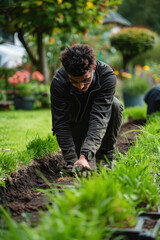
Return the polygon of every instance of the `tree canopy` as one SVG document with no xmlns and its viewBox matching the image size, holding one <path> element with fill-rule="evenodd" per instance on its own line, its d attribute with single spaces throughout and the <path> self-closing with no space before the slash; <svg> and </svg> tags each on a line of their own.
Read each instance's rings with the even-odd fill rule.
<svg viewBox="0 0 160 240">
<path fill-rule="evenodd" d="M 127 19 L 134 25 L 142 25 L 147 27 L 159 33 L 160 35 L 160 23 L 159 25 L 160 20 L 160 16 L 159 12 L 160 6 L 160 1 L 156 0 L 142 0 L 144 1 L 136 0 L 123 0 L 121 5 L 119 6 L 118 11 L 121 14 Z"/>
<path fill-rule="evenodd" d="M 83 33 L 87 30 L 89 26 L 93 26 L 102 20 L 104 14 L 107 14 L 107 10 L 114 8 L 115 4 L 120 3 L 120 0 L 77 0 L 79 1 L 71 0 L 44 0 L 40 1 L 34 0 L 7 0 L 7 4 L 5 0 L 0 0 L 1 10 L 1 17 L 3 13 L 2 25 L 11 33 L 18 32 L 18 36 L 20 40 L 23 44 L 30 58 L 33 63 L 38 69 L 41 72 L 45 75 L 44 65 L 46 65 L 44 61 L 44 36 L 48 35 L 50 36 L 57 31 L 74 34 L 75 33 Z M 37 52 L 35 56 L 27 41 L 27 36 L 35 37 L 37 44 Z"/>
<path fill-rule="evenodd" d="M 149 30 L 149 29 L 134 27 L 126 27 L 119 31 L 118 33 L 114 34 L 110 37 L 111 43 L 116 49 L 120 51 L 123 57 L 123 66 L 125 70 L 127 65 L 135 56 L 136 56 L 139 54 L 144 52 L 150 49 L 152 49 L 155 43 L 155 37 L 156 37 L 155 33 Z"/>
</svg>

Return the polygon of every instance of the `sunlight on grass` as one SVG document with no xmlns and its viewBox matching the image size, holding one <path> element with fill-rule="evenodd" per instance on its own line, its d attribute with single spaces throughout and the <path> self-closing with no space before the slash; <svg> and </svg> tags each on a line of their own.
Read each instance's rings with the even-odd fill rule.
<svg viewBox="0 0 160 240">
<path fill-rule="evenodd" d="M 123 121 L 127 121 L 128 119 L 128 117 L 132 117 L 134 119 L 144 119 L 146 118 L 147 108 L 146 103 L 144 107 L 142 107 L 138 106 L 134 107 L 125 108 L 123 112 Z"/>
<path fill-rule="evenodd" d="M 6 149 L 10 149 L 11 152 L 14 152 L 18 150 L 24 150 L 26 146 L 26 144 L 37 136 L 41 137 L 41 138 L 45 137 L 49 134 L 52 134 L 51 129 L 51 113 L 50 109 L 44 109 L 46 110 L 41 110 L 25 111 L 21 110 L 15 111 L 1 111 L 0 114 L 0 143 L 1 147 L 0 148 L 1 150 Z"/>
</svg>

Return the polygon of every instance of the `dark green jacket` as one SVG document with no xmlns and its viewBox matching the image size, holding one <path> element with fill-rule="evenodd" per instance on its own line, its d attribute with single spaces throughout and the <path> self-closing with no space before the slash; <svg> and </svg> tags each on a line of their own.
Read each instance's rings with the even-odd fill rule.
<svg viewBox="0 0 160 240">
<path fill-rule="evenodd" d="M 92 154 L 95 154 L 100 146 L 105 133 L 111 115 L 111 111 L 116 84 L 116 76 L 111 67 L 104 63 L 100 61 L 96 61 L 96 68 L 95 72 L 96 76 L 94 85 L 87 90 L 88 96 L 82 112 L 81 109 L 81 103 L 78 98 L 76 93 L 74 92 L 65 69 L 63 67 L 59 70 L 58 70 L 53 79 L 51 85 L 51 99 L 52 121 L 52 128 L 53 132 L 56 136 L 66 162 L 70 161 L 72 159 L 73 162 L 77 160 L 77 155 L 76 153 L 71 131 L 71 127 L 73 124 L 84 123 L 84 124 L 88 123 L 88 131 L 84 142 L 81 151 L 84 152 L 92 152 Z M 78 115 L 81 111 L 81 116 Z"/>
</svg>

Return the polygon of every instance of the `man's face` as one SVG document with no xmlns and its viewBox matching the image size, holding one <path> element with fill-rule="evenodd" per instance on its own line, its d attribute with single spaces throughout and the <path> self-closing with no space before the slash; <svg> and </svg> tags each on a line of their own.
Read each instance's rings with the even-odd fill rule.
<svg viewBox="0 0 160 240">
<path fill-rule="evenodd" d="M 68 77 L 69 75 L 69 80 L 74 87 L 80 92 L 86 92 L 88 89 L 92 81 L 93 77 L 93 71 L 89 71 L 87 72 L 82 76 L 73 76 L 69 74 Z"/>
</svg>

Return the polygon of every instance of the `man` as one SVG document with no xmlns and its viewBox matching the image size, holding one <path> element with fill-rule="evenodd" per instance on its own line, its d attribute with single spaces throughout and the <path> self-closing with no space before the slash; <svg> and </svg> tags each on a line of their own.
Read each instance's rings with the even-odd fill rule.
<svg viewBox="0 0 160 240">
<path fill-rule="evenodd" d="M 114 158 L 114 147 L 116 140 L 117 134 L 121 124 L 123 107 L 121 103 L 114 96 L 116 84 L 116 76 L 111 68 L 106 64 L 100 61 L 96 60 L 95 55 L 92 48 L 87 45 L 75 45 L 71 47 L 67 47 L 61 54 L 60 59 L 63 66 L 55 75 L 52 81 L 51 88 L 51 103 L 53 132 L 56 136 L 64 158 L 68 166 L 78 165 L 82 166 L 84 170 L 90 169 L 89 161 L 95 156 L 97 160 L 104 160 L 106 156 L 111 163 Z"/>
</svg>

